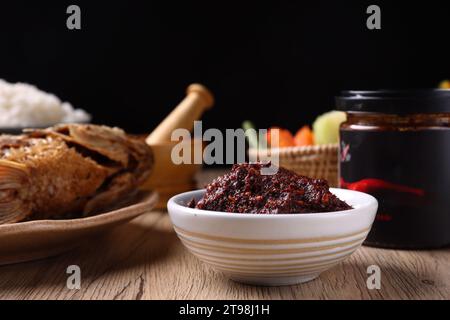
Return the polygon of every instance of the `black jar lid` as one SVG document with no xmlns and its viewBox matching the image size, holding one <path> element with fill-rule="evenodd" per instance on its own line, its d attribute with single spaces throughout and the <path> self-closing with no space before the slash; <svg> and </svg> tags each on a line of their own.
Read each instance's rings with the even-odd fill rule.
<svg viewBox="0 0 450 320">
<path fill-rule="evenodd" d="M 450 90 L 446 89 L 423 89 L 421 90 L 388 90 L 366 91 L 342 91 L 340 96 L 336 97 L 337 110 L 352 112 L 369 112 L 380 113 L 403 114 L 426 113 L 450 113 Z"/>
</svg>

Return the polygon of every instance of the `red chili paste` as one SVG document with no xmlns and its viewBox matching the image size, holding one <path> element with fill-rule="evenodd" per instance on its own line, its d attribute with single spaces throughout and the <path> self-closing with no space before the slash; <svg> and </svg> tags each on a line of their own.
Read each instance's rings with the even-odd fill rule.
<svg viewBox="0 0 450 320">
<path fill-rule="evenodd" d="M 353 208 L 339 199 L 329 191 L 329 186 L 326 180 L 304 177 L 281 167 L 275 175 L 261 175 L 261 168 L 270 164 L 251 163 L 233 165 L 231 172 L 217 178 L 206 186 L 206 193 L 198 203 L 191 201 L 188 206 L 206 210 L 239 213 L 274 214 L 289 213 L 311 213 L 339 211 Z"/>
</svg>

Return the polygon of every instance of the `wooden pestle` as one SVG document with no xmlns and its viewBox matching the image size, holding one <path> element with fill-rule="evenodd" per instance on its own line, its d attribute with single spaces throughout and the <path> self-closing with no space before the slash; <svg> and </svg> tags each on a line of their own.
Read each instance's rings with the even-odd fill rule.
<svg viewBox="0 0 450 320">
<path fill-rule="evenodd" d="M 199 120 L 204 111 L 212 107 L 214 103 L 214 98 L 211 92 L 205 87 L 199 84 L 192 84 L 187 89 L 186 97 L 180 103 L 157 127 L 147 138 L 146 141 L 148 145 L 153 145 L 165 142 L 171 142 L 171 135 L 174 130 L 180 128 L 184 128 L 188 130 L 192 130 L 194 125 L 194 121 Z"/>
</svg>

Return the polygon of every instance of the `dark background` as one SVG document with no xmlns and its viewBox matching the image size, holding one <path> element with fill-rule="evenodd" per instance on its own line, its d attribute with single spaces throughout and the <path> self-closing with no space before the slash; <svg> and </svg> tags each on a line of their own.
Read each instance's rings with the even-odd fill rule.
<svg viewBox="0 0 450 320">
<path fill-rule="evenodd" d="M 450 11 L 446 1 L 423 1 L 419 3 L 408 1 L 341 1 L 249 2 L 213 1 L 203 2 L 159 1 L 81 1 L 35 2 L 3 1 L 0 10 L 0 77 L 12 82 L 21 81 L 32 83 L 93 114 L 94 122 L 120 126 L 135 134 L 150 131 L 183 97 L 186 86 L 193 82 L 200 82 L 211 88 L 217 99 L 216 107 L 204 115 L 204 127 L 239 128 L 243 119 L 253 119 L 260 128 L 275 125 L 295 130 L 303 124 L 312 122 L 316 115 L 333 108 L 335 95 L 344 89 L 412 88 L 436 87 L 441 79 L 450 78 L 449 29 Z M 69 31 L 66 27 L 66 7 L 71 4 L 80 4 L 82 12 L 82 31 Z M 382 11 L 382 30 L 369 31 L 366 27 L 366 9 L 369 4 L 379 4 Z"/>
</svg>

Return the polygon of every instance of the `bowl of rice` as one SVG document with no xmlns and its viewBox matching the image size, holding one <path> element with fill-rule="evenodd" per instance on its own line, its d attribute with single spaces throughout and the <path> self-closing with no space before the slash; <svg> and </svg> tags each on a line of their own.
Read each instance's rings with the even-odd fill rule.
<svg viewBox="0 0 450 320">
<path fill-rule="evenodd" d="M 61 123 L 89 123 L 92 117 L 85 111 L 81 109 L 75 109 L 70 103 L 61 101 L 56 95 L 42 91 L 35 86 L 24 83 L 10 83 L 4 80 L 0 79 L 0 134 L 20 134 L 24 128 L 43 128 Z"/>
</svg>

